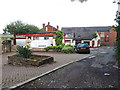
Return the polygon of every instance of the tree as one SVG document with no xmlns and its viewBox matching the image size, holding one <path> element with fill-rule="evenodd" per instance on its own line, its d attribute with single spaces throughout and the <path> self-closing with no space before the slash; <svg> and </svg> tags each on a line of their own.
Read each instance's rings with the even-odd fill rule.
<svg viewBox="0 0 120 90">
<path fill-rule="evenodd" d="M 98 36 L 96 32 L 94 33 L 93 34 L 93 38 L 97 38 Z"/>
<path fill-rule="evenodd" d="M 77 0 L 82 3 L 85 1 L 86 2 L 88 0 Z M 71 0 L 72 2 L 76 0 Z"/>
<path fill-rule="evenodd" d="M 120 63 L 120 23 L 118 23 L 118 26 L 116 28 L 117 33 L 116 44 L 116 54 L 117 58 L 119 61 Z"/>
<path fill-rule="evenodd" d="M 61 45 L 62 44 L 63 36 L 63 31 L 60 31 L 60 30 L 56 32 L 56 36 L 55 41 L 57 46 Z"/>
<path fill-rule="evenodd" d="M 37 33 L 41 31 L 37 26 L 27 24 L 23 23 L 21 22 L 23 21 L 16 21 L 14 22 L 13 22 L 9 24 L 3 29 L 4 33 L 2 34 L 8 34 L 6 33 L 14 34 L 14 30 L 16 27 L 16 34 L 28 34 L 29 32 L 29 34 L 33 33 Z"/>
</svg>

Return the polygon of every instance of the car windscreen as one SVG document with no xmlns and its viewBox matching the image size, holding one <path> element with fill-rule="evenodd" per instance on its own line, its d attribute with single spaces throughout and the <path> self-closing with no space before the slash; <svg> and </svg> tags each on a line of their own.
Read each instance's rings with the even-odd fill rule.
<svg viewBox="0 0 120 90">
<path fill-rule="evenodd" d="M 78 47 L 88 47 L 88 44 L 78 44 Z"/>
</svg>

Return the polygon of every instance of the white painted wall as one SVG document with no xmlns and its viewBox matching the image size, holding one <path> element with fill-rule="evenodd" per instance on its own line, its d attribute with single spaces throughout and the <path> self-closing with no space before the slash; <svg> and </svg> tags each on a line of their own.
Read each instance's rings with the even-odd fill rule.
<svg viewBox="0 0 120 90">
<path fill-rule="evenodd" d="M 31 40 L 33 40 L 33 37 L 31 37 Z"/>
<path fill-rule="evenodd" d="M 100 37 L 98 33 L 96 32 L 98 36 L 98 37 L 91 40 L 94 41 L 94 46 L 92 47 L 97 47 L 98 42 L 99 39 L 100 41 Z M 100 45 L 101 44 L 98 45 L 99 47 Z"/>
<path fill-rule="evenodd" d="M 92 41 L 90 41 L 90 47 L 92 47 Z"/>
<path fill-rule="evenodd" d="M 26 39 L 16 39 L 16 45 L 24 46 L 26 42 Z"/>
<path fill-rule="evenodd" d="M 53 46 L 56 46 L 55 39 L 53 39 Z"/>
<path fill-rule="evenodd" d="M 53 37 L 49 37 L 49 39 L 51 42 L 52 45 L 53 43 Z"/>
<path fill-rule="evenodd" d="M 44 40 L 44 37 L 39 37 L 39 40 Z"/>
<path fill-rule="evenodd" d="M 30 46 L 31 44 L 31 48 L 44 48 L 48 46 L 51 46 L 51 44 L 50 40 L 33 40 L 32 42 L 31 40 Z"/>
</svg>

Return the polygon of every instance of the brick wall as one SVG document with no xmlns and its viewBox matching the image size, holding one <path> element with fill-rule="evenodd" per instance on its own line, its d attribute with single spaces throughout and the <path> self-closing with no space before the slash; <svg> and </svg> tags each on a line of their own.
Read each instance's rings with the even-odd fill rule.
<svg viewBox="0 0 120 90">
<path fill-rule="evenodd" d="M 43 26 L 42 30 L 44 30 L 46 32 L 51 32 L 56 31 L 60 28 L 59 27 L 58 25 L 56 28 L 50 25 L 50 22 L 48 22 L 48 25 L 43 24 Z"/>
<path fill-rule="evenodd" d="M 100 35 L 101 44 L 106 45 L 115 45 L 116 41 L 117 31 L 116 33 L 115 28 L 112 28 L 108 31 L 98 31 L 99 37 Z M 104 37 L 101 37 L 100 34 L 102 32 L 104 32 Z"/>
</svg>

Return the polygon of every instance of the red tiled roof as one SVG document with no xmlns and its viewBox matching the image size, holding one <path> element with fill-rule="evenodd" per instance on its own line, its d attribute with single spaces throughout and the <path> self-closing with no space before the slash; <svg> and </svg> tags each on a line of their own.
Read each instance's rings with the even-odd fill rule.
<svg viewBox="0 0 120 90">
<path fill-rule="evenodd" d="M 15 36 L 37 36 L 35 37 L 40 36 L 55 36 L 55 34 L 53 33 L 37 33 L 35 34 L 18 34 Z"/>
</svg>

